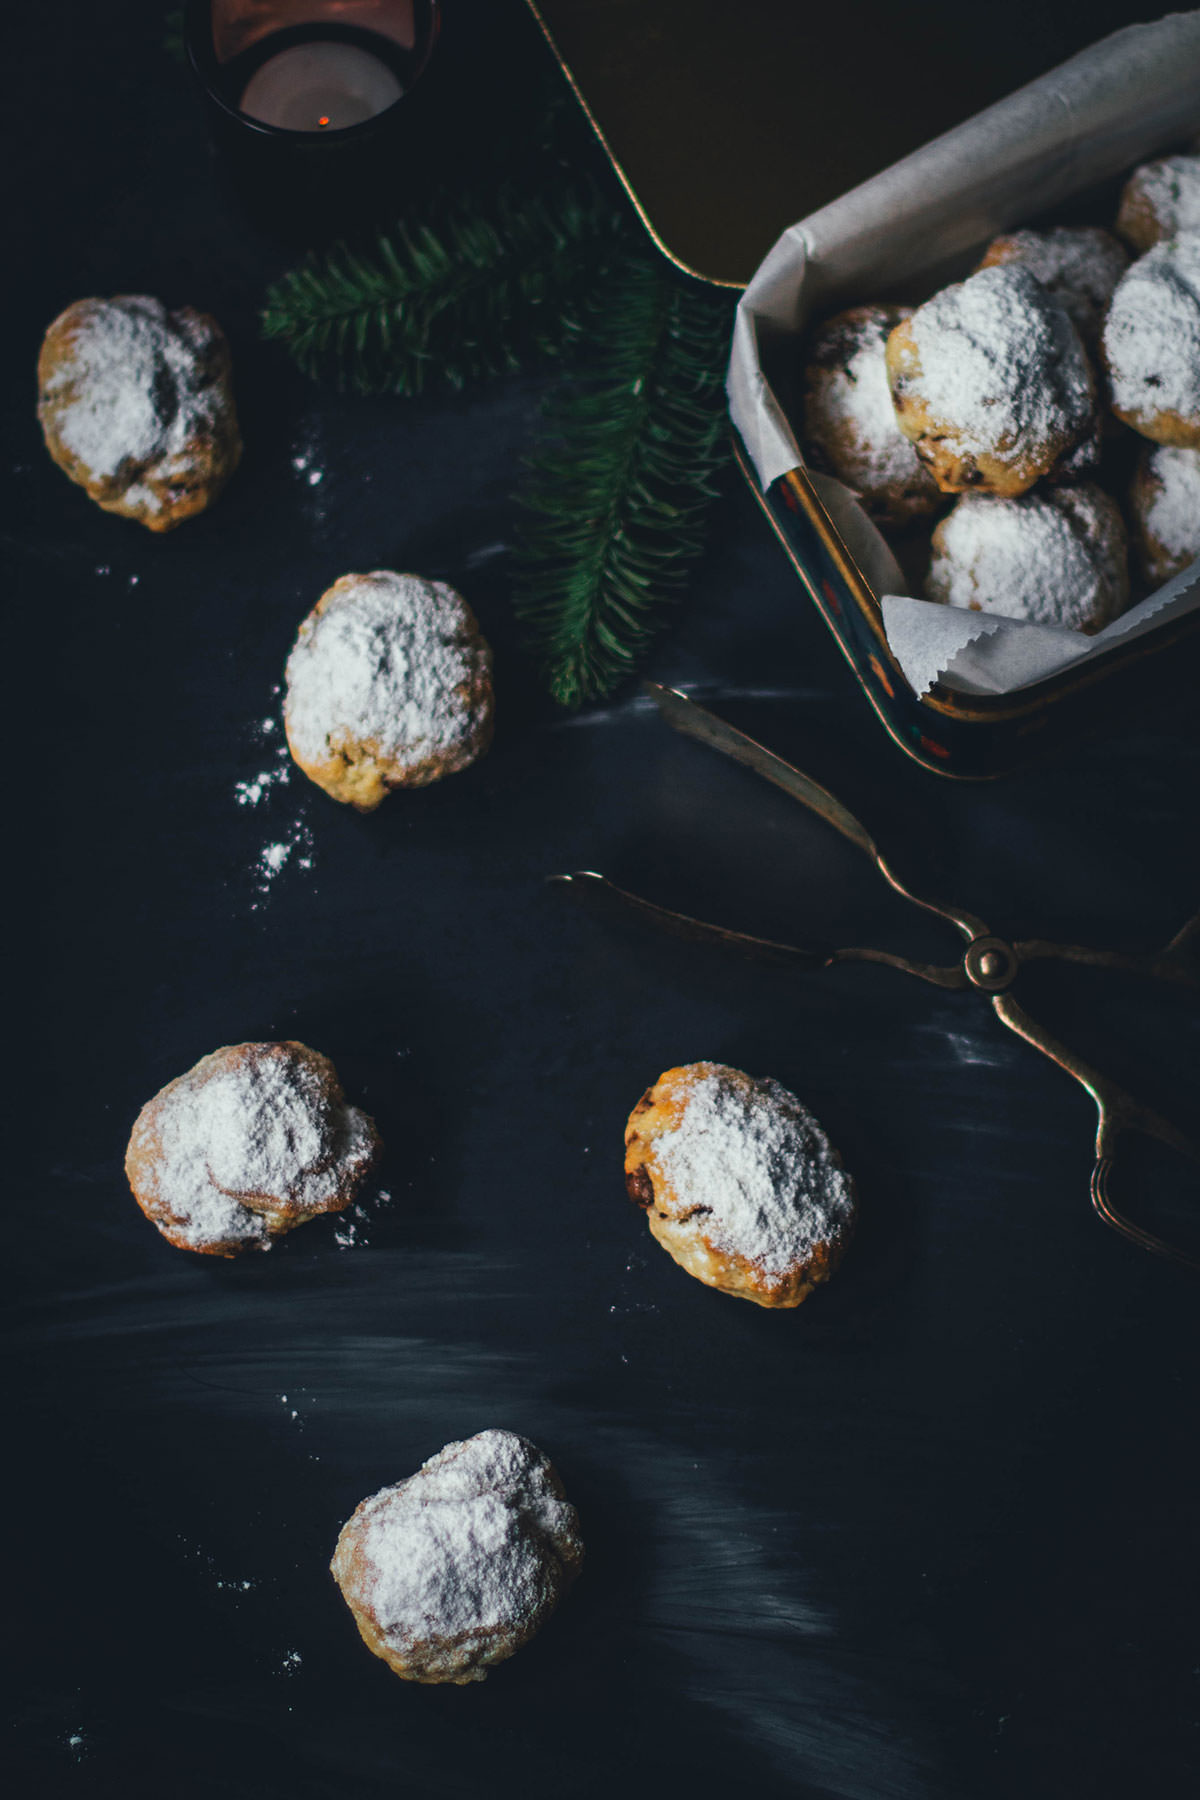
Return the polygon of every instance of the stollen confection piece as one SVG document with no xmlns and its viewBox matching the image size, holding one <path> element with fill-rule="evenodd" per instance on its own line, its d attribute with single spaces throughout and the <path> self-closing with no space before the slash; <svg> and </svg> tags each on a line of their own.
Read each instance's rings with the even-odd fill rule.
<svg viewBox="0 0 1200 1800">
<path fill-rule="evenodd" d="M 1200 450 L 1148 444 L 1143 451 L 1131 490 L 1130 505 L 1140 568 L 1147 582 L 1158 585 L 1181 573 L 1200 557 Z"/>
<path fill-rule="evenodd" d="M 993 238 L 980 262 L 980 268 L 1017 263 L 1029 270 L 1071 317 L 1085 344 L 1096 343 L 1113 290 L 1130 262 L 1127 253 L 1112 234 L 1098 227 L 1061 227 L 1044 230 L 1020 230 Z"/>
<path fill-rule="evenodd" d="M 1138 252 L 1143 254 L 1158 243 L 1183 231 L 1200 230 L 1200 155 L 1179 153 L 1138 167 L 1129 178 L 1122 193 L 1115 230 Z"/>
<path fill-rule="evenodd" d="M 51 458 L 105 510 L 138 520 L 154 532 L 165 532 L 203 510 L 215 499 L 238 464 L 242 449 L 230 384 L 231 368 L 227 342 L 215 320 L 187 306 L 169 313 L 160 301 L 148 296 L 118 296 L 110 300 L 85 299 L 72 304 L 49 326 L 38 357 L 39 417 Z"/>
<path fill-rule="evenodd" d="M 1092 633 L 1107 624 L 1123 610 L 1129 599 L 1125 529 L 1115 503 L 1095 485 L 1056 488 L 1014 499 L 975 494 L 963 496 L 933 533 L 933 557 L 925 592 L 931 600 L 1015 619 Z"/>
<path fill-rule="evenodd" d="M 365 1113 L 347 1105 L 332 1062 L 299 1042 L 241 1043 L 216 1050 L 160 1091 L 140 1112 L 128 1145 L 125 1167 L 138 1206 L 172 1244 L 201 1253 L 231 1257 L 250 1249 L 268 1249 L 273 1239 L 320 1213 L 338 1211 L 350 1204 L 382 1149 L 374 1123 Z"/>
<path fill-rule="evenodd" d="M 889 332 L 912 313 L 909 307 L 875 304 L 852 308 L 822 323 L 809 341 L 803 380 L 805 450 L 814 466 L 835 476 L 858 495 L 868 513 L 879 521 L 896 525 L 931 514 L 941 503 L 941 492 L 897 424 L 889 386 L 884 351 Z"/>
<path fill-rule="evenodd" d="M 1161 242 L 1132 265 L 1115 290 L 1104 327 L 1102 345 L 1109 376 L 1113 412 L 1136 431 L 1155 442 L 1200 449 L 1200 231 L 1192 231 Z"/>
<path fill-rule="evenodd" d="M 292 756 L 304 773 L 333 797 L 364 811 L 374 810 L 392 789 L 425 785 L 466 767 L 487 748 L 493 729 L 492 654 L 466 601 L 450 585 L 409 574 L 378 571 L 342 577 L 324 594 L 302 625 L 286 669 L 285 729 Z"/>
<path fill-rule="evenodd" d="M 631 1199 L 646 1211 L 650 1230 L 677 1263 L 703 1283 L 767 1308 L 796 1307 L 837 1268 L 849 1241 L 857 1211 L 853 1184 L 816 1120 L 793 1094 L 772 1079 L 757 1079 L 726 1065 L 703 1062 L 667 1070 L 634 1107 L 626 1129 L 625 1183 Z"/>
<path fill-rule="evenodd" d="M 561 1481 L 548 1459 L 529 1440 L 505 1430 L 492 1429 L 446 1446 L 411 1476 L 361 1502 L 341 1531 L 330 1568 L 367 1647 L 403 1679 L 428 1684 L 482 1682 L 492 1666 L 510 1657 L 540 1629 L 581 1569 L 583 1552 L 575 1509 L 565 1501 Z"/>
<path fill-rule="evenodd" d="M 1011 264 L 985 269 L 934 296 L 891 332 L 885 353 L 898 422 L 943 491 L 955 493 L 972 489 L 1006 495 L 1023 493 L 1096 430 L 1095 378 L 1072 320 L 1026 266 Z"/>
</svg>

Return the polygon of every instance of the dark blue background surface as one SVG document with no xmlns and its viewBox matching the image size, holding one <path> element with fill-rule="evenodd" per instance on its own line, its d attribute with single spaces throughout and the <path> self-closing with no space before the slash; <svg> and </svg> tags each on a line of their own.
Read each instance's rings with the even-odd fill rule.
<svg viewBox="0 0 1200 1800">
<path fill-rule="evenodd" d="M 256 336 L 263 286 L 290 259 L 239 221 L 219 196 L 197 109 L 150 6 L 77 10 L 70 32 L 29 44 L 13 95 L 25 198 L 10 245 L 5 497 L 14 567 L 5 648 L 16 691 L 7 785 L 31 846 L 9 871 L 14 976 L 33 990 L 10 1131 L 32 1165 L 9 1190 L 8 1591 L 17 1626 L 8 1757 L 22 1794 L 271 1797 L 737 1791 L 872 1800 L 1193 1793 L 1200 1722 L 1195 1283 L 1124 1246 L 1087 1209 L 1092 1111 L 1081 1090 L 1003 1031 L 983 1005 L 865 966 L 790 977 L 590 920 L 542 878 L 587 865 L 697 914 L 798 941 L 876 942 L 948 959 L 955 947 L 893 903 L 850 849 L 749 776 L 670 733 L 636 694 L 570 719 L 543 702 L 519 653 L 507 603 L 514 467 L 532 444 L 542 373 L 454 398 L 352 400 L 306 384 Z M 1165 939 L 1195 905 L 1199 736 L 1189 707 L 1118 731 L 987 789 L 942 783 L 904 762 L 874 721 L 748 495 L 731 479 L 692 601 L 652 664 L 833 786 L 938 894 L 978 909 L 997 930 L 1137 949 Z M 456 1437 L 495 1424 L 526 1432 L 552 1455 L 581 1514 L 590 1565 L 542 1637 L 477 1689 L 405 1687 L 363 1649 L 325 1565 L 352 1506 Z M 796 1313 L 772 1315 L 705 1291 L 668 1261 L 622 1194 L 623 1120 L 660 1069 L 703 1057 L 778 1076 L 818 1112 L 861 1184 L 863 1229 L 838 1279 Z M 334 576 L 379 565 L 416 569 L 460 584 L 497 647 L 498 739 L 477 768 L 359 819 L 295 776 L 250 808 L 234 789 L 271 765 L 277 682 L 299 620 Z M 327 1053 L 386 1135 L 385 1190 L 347 1249 L 337 1219 L 313 1223 L 265 1258 L 227 1265 L 173 1251 L 137 1213 L 120 1171 L 129 1126 L 144 1099 L 218 1043 L 295 1035 Z M 34 423 L 32 368 L 46 322 L 80 295 L 144 290 L 213 310 L 232 337 L 246 462 L 215 509 L 163 541 L 98 511 L 48 462 Z M 1195 1041 L 1184 1006 L 1134 984 L 1065 970 L 1022 990 L 1032 1009 L 1146 1095 L 1194 1112 Z M 262 850 L 301 833 L 306 843 L 264 887 Z"/>
</svg>

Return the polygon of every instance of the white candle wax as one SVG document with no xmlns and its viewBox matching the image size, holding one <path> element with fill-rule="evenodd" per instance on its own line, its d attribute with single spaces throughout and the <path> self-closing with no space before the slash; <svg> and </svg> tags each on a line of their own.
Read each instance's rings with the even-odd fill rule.
<svg viewBox="0 0 1200 1800">
<path fill-rule="evenodd" d="M 321 41 L 287 47 L 261 65 L 249 81 L 241 97 L 239 110 L 265 123 L 293 131 L 335 131 L 364 122 L 382 112 L 402 96 L 403 89 L 395 74 L 382 60 L 357 46 L 331 41 Z"/>
</svg>

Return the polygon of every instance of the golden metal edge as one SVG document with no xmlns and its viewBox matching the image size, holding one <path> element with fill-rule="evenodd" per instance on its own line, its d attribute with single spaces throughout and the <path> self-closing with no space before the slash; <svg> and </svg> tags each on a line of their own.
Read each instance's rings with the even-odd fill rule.
<svg viewBox="0 0 1200 1800">
<path fill-rule="evenodd" d="M 924 759 L 896 729 L 861 676 L 849 651 L 843 643 L 839 634 L 829 625 L 831 636 L 884 730 L 901 751 L 925 771 L 950 781 L 967 782 L 999 779 L 1003 771 L 981 775 L 964 775 Z M 772 514 L 735 433 L 735 458 L 755 499 L 786 556 L 791 563 L 822 618 L 829 623 L 821 597 L 811 578 Z"/>
<path fill-rule="evenodd" d="M 526 0 L 527 7 L 542 33 L 548 47 L 559 66 L 577 102 L 650 238 L 658 250 L 681 272 L 712 287 L 738 292 L 744 289 L 745 283 L 707 275 L 686 263 L 671 250 L 656 228 L 588 103 L 569 65 L 560 52 L 535 0 Z"/>
</svg>

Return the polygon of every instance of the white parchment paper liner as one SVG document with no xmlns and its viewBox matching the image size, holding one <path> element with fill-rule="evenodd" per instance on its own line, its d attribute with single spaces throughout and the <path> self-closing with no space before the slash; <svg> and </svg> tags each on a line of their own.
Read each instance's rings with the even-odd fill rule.
<svg viewBox="0 0 1200 1800">
<path fill-rule="evenodd" d="M 873 299 L 982 247 L 988 239 L 1195 132 L 1200 126 L 1200 11 L 1191 11 L 1116 32 L 785 231 L 760 266 L 739 304 L 727 383 L 730 411 L 764 489 L 804 460 L 772 382 L 784 392 L 799 334 L 810 315 Z M 809 475 L 881 602 L 888 642 L 915 691 L 926 692 L 935 679 L 964 692 L 1004 694 L 1029 686 L 1200 605 L 1200 564 L 1093 637 L 938 605 L 902 594 L 903 578 L 887 545 L 848 489 L 825 476 Z"/>
</svg>

